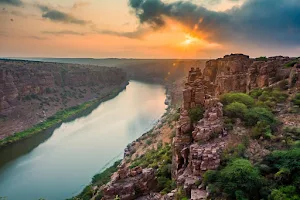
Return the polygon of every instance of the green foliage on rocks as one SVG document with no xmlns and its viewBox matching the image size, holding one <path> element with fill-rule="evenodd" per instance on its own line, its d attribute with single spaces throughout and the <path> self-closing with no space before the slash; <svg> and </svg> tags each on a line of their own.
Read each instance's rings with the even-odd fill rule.
<svg viewBox="0 0 300 200">
<path fill-rule="evenodd" d="M 228 93 L 221 96 L 221 102 L 222 102 L 224 106 L 226 106 L 232 103 L 236 102 L 241 103 L 247 106 L 247 107 L 251 107 L 255 104 L 255 100 L 250 96 L 244 93 L 236 93 L 230 92 L 232 93 Z"/>
<path fill-rule="evenodd" d="M 293 60 L 289 62 L 286 64 L 285 63 L 285 67 L 289 68 L 294 66 L 294 65 L 298 63 L 298 59 L 294 59 L 296 60 Z"/>
<path fill-rule="evenodd" d="M 242 93 L 229 93 L 222 96 L 221 99 L 224 105 L 224 115 L 227 117 L 225 121 L 226 127 L 228 130 L 232 129 L 234 119 L 238 118 L 242 120 L 247 127 L 252 127 L 252 135 L 254 138 L 258 138 L 262 136 L 267 139 L 272 138 L 272 131 L 276 126 L 277 122 L 274 115 L 270 110 L 268 106 L 262 105 L 257 104 L 258 100 L 253 99 L 258 98 L 268 94 L 261 90 L 256 90 L 251 94 L 252 96 Z M 286 96 L 279 92 L 275 91 L 271 91 L 270 93 L 272 97 L 277 99 L 276 101 L 280 102 L 286 99 Z M 264 97 L 261 99 L 269 99 Z"/>
<path fill-rule="evenodd" d="M 93 196 L 93 186 L 101 186 L 108 183 L 110 180 L 111 175 L 118 170 L 118 166 L 121 162 L 121 160 L 120 160 L 118 161 L 117 161 L 110 167 L 104 170 L 104 171 L 100 173 L 95 175 L 92 179 L 92 180 L 91 184 L 90 184 L 84 188 L 82 192 L 78 195 L 77 196 L 70 199 L 68 200 L 90 200 Z M 98 193 L 97 198 L 101 199 L 102 198 L 102 194 Z"/>
<path fill-rule="evenodd" d="M 165 194 L 171 191 L 176 188 L 176 183 L 172 180 L 171 175 L 172 156 L 171 145 L 166 145 L 164 146 L 160 146 L 156 149 L 157 150 L 153 149 L 149 151 L 145 154 L 134 160 L 130 167 L 133 168 L 137 166 L 139 166 L 145 168 L 153 168 L 156 170 L 155 173 L 158 183 L 158 187 L 159 191 L 163 194 Z"/>
<path fill-rule="evenodd" d="M 255 59 L 257 61 L 264 61 L 265 62 L 269 59 L 265 56 L 262 56 Z"/>
<path fill-rule="evenodd" d="M 197 122 L 204 117 L 203 116 L 203 115 L 205 111 L 203 107 L 199 106 L 193 108 L 191 108 L 188 113 L 189 113 L 189 116 L 192 122 L 193 123 Z"/>
<path fill-rule="evenodd" d="M 297 93 L 293 99 L 292 101 L 294 105 L 299 106 L 300 108 L 300 93 Z"/>
<path fill-rule="evenodd" d="M 230 198 L 235 199 L 239 199 L 242 197 L 254 199 L 254 198 L 259 196 L 259 190 L 263 183 L 262 177 L 259 172 L 248 160 L 242 159 L 236 159 L 230 162 L 229 162 L 227 166 L 219 171 L 207 171 L 204 176 L 204 183 L 209 186 L 209 191 L 210 189 L 214 196 L 218 196 L 224 193 Z"/>
</svg>

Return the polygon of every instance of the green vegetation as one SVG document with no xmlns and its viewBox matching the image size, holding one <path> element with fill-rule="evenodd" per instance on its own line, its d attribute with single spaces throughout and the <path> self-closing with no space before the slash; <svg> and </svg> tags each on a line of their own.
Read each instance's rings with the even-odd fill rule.
<svg viewBox="0 0 300 200">
<path fill-rule="evenodd" d="M 189 116 L 192 122 L 193 123 L 197 122 L 201 119 L 203 118 L 204 110 L 204 108 L 200 106 L 196 106 L 198 107 L 191 108 L 189 111 Z"/>
<path fill-rule="evenodd" d="M 262 61 L 266 62 L 268 60 L 266 56 L 262 56 L 255 59 L 257 61 Z"/>
<path fill-rule="evenodd" d="M 233 93 L 228 93 L 221 96 L 221 101 L 224 105 L 225 106 L 235 102 L 238 102 L 243 104 L 247 106 L 247 107 L 251 107 L 255 104 L 255 100 L 250 96 L 244 93 L 235 93 L 231 92 Z"/>
<path fill-rule="evenodd" d="M 163 194 L 165 194 L 171 191 L 176 188 L 176 185 L 174 181 L 172 181 L 171 176 L 171 167 L 172 161 L 171 157 L 172 157 L 171 145 L 164 145 L 166 146 L 159 145 L 157 149 L 158 150 L 153 149 L 149 151 L 145 154 L 134 160 L 130 167 L 133 168 L 137 166 L 139 166 L 143 168 L 149 168 L 147 167 L 154 168 L 156 171 L 156 175 L 158 183 L 158 187 L 159 191 Z"/>
<path fill-rule="evenodd" d="M 77 196 L 70 199 L 71 200 L 90 200 L 93 196 L 93 191 L 92 187 L 95 186 L 101 186 L 108 183 L 110 180 L 110 178 L 114 172 L 116 172 L 118 168 L 117 168 L 118 166 L 121 162 L 121 160 L 117 161 L 113 164 L 113 165 L 102 172 L 98 174 L 95 175 L 92 179 L 92 181 L 90 185 L 86 186 L 82 192 L 78 195 Z M 100 199 L 103 197 L 101 193 L 98 193 L 96 199 Z"/>
<path fill-rule="evenodd" d="M 290 68 L 288 67 L 293 67 L 294 65 L 298 63 L 298 59 L 294 59 L 296 60 L 291 61 L 286 64 L 285 63 L 285 67 Z"/>
<path fill-rule="evenodd" d="M 258 192 L 260 187 L 261 187 L 262 183 L 261 177 L 258 170 L 247 160 L 243 159 L 236 159 L 228 163 L 226 167 L 219 171 L 209 171 L 205 173 L 204 178 L 204 183 L 208 185 L 212 193 L 217 196 L 221 194 L 222 192 L 227 194 L 231 198 L 238 199 L 238 197 L 250 198 L 255 199 L 255 197 L 259 196 Z"/>
<path fill-rule="evenodd" d="M 251 93 L 252 97 L 246 94 L 242 93 L 229 93 L 222 96 L 221 100 L 224 105 L 225 123 L 227 129 L 230 130 L 233 128 L 233 123 L 236 118 L 238 118 L 242 120 L 247 127 L 253 127 L 252 134 L 253 138 L 259 138 L 262 136 L 268 139 L 272 137 L 272 130 L 277 126 L 277 122 L 273 113 L 271 112 L 269 107 L 261 104 L 259 100 L 255 100 L 253 97 L 259 98 L 260 98 L 262 103 L 264 99 L 269 99 L 270 96 L 275 99 L 276 96 L 276 101 L 280 102 L 286 99 L 286 96 L 276 90 L 268 92 L 260 90 L 256 90 Z"/>
<path fill-rule="evenodd" d="M 294 105 L 298 106 L 299 108 L 300 106 L 300 93 L 297 93 L 293 99 L 292 101 Z"/>
<path fill-rule="evenodd" d="M 21 132 L 19 132 L 2 140 L 0 140 L 0 147 L 3 146 L 8 145 L 10 144 L 29 137 L 35 134 L 39 133 L 55 126 L 58 125 L 64 121 L 81 114 L 81 113 L 98 105 L 104 100 L 109 99 L 117 95 L 119 91 L 113 91 L 111 94 L 101 99 L 99 99 L 87 102 L 80 105 L 68 108 L 64 110 L 58 112 L 54 115 L 50 117 L 46 120 L 36 125 L 31 128 Z"/>
<path fill-rule="evenodd" d="M 270 88 L 266 89 L 256 89 L 250 92 L 250 96 L 257 100 L 256 104 L 260 106 L 268 107 L 272 109 L 273 108 L 275 107 L 277 103 L 281 103 L 285 102 L 288 97 L 288 95 L 278 89 L 275 89 Z"/>
<path fill-rule="evenodd" d="M 222 159 L 225 164 L 215 171 L 207 171 L 204 175 L 203 182 L 209 189 L 212 199 L 218 199 L 218 197 L 226 197 L 226 199 L 257 199 L 280 200 L 300 200 L 300 186 L 299 188 L 300 180 L 300 148 L 293 148 L 282 151 L 274 151 L 261 162 L 253 165 L 246 159 L 242 158 L 243 154 L 238 155 L 237 151 L 243 151 L 243 144 L 235 148 L 236 154 L 228 159 Z"/>
</svg>

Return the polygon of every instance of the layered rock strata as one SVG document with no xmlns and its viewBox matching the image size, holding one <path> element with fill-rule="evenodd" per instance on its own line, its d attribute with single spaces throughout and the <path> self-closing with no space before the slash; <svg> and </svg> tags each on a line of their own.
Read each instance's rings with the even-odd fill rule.
<svg viewBox="0 0 300 200">
<path fill-rule="evenodd" d="M 116 89 L 123 87 L 127 84 L 127 80 L 126 73 L 119 69 L 111 67 L 86 66 L 80 65 L 68 64 L 50 63 L 27 61 L 9 60 L 0 60 L 0 119 L 1 123 L 0 128 L 0 139 L 12 134 L 28 128 L 52 115 L 59 110 L 72 106 L 74 106 L 102 95 L 106 95 Z"/>
<path fill-rule="evenodd" d="M 260 88 L 276 86 L 281 86 L 287 83 L 287 87 L 299 85 L 300 81 L 299 73 L 300 67 L 300 62 L 288 67 L 289 63 L 297 61 L 298 59 L 280 56 L 268 58 L 263 61 L 257 61 L 257 59 L 250 59 L 249 56 L 238 54 L 232 54 L 219 59 L 208 61 L 203 71 L 197 68 L 192 68 L 189 74 L 183 93 L 183 104 L 181 108 L 180 117 L 178 122 L 176 136 L 173 140 L 173 159 L 172 174 L 174 179 L 177 180 L 177 185 L 182 186 L 186 194 L 193 199 L 204 199 L 206 194 L 201 186 L 197 187 L 197 182 L 201 182 L 202 176 L 207 170 L 212 170 L 217 169 L 220 165 L 220 158 L 223 151 L 228 145 L 227 132 L 224 128 L 223 117 L 223 106 L 219 100 L 220 95 L 230 92 L 248 92 L 256 88 Z M 189 115 L 189 110 L 198 106 L 202 106 L 205 110 L 204 117 L 199 121 L 192 124 Z M 254 156 L 255 152 L 248 153 Z"/>
</svg>

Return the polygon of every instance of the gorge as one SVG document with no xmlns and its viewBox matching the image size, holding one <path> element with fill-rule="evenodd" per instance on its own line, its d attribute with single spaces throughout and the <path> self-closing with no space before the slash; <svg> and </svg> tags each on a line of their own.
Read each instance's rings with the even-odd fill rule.
<svg viewBox="0 0 300 200">
<path fill-rule="evenodd" d="M 286 167 L 294 173 L 299 173 L 298 165 L 294 166 L 293 162 L 299 163 L 299 152 L 298 145 L 300 127 L 299 114 L 300 65 L 299 58 L 277 57 L 251 59 L 247 56 L 239 54 L 232 54 L 219 59 L 207 61 L 205 69 L 194 68 L 190 71 L 183 90 L 183 103 L 179 110 L 175 107 L 166 123 L 156 128 L 146 136 L 132 143 L 126 151 L 125 157 L 117 170 L 106 185 L 93 185 L 96 190 L 94 198 L 105 200 L 119 198 L 123 200 L 138 199 L 163 199 L 167 200 L 178 199 L 190 199 L 194 200 L 209 199 L 228 199 L 240 197 L 246 199 L 278 199 L 277 195 L 296 195 L 298 190 L 296 177 L 286 177 L 288 181 L 284 184 L 276 179 L 282 169 L 275 167 L 285 162 Z M 164 128 L 160 127 L 170 127 L 169 135 L 173 139 L 169 142 L 173 145 L 170 153 L 169 143 L 164 145 L 157 143 L 157 147 L 150 145 L 147 152 L 142 155 L 134 153 L 140 149 L 139 144 L 144 144 L 143 149 L 148 147 L 143 143 L 151 138 L 154 142 Z M 263 193 L 258 192 L 264 184 L 271 189 Z M 291 188 L 290 192 L 284 193 L 284 187 Z M 265 172 L 263 167 L 267 167 L 271 171 Z M 85 199 L 81 194 L 78 199 Z M 151 155 L 157 156 L 155 161 Z M 254 190 L 249 189 L 251 184 Z M 271 185 L 266 185 L 267 181 Z M 218 185 L 221 181 L 222 185 Z"/>
</svg>

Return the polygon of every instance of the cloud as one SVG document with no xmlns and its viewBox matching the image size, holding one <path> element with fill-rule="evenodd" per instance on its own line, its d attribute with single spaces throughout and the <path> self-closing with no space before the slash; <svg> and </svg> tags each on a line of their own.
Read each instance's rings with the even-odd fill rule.
<svg viewBox="0 0 300 200">
<path fill-rule="evenodd" d="M 43 37 L 31 35 L 29 36 L 25 36 L 28 38 L 38 40 L 45 40 L 48 38 L 44 37 Z"/>
<path fill-rule="evenodd" d="M 22 6 L 23 4 L 24 3 L 20 0 L 0 0 L 0 4 L 5 4 L 15 6 Z"/>
<path fill-rule="evenodd" d="M 132 39 L 142 39 L 149 31 L 150 33 L 150 30 L 146 28 L 139 27 L 139 29 L 138 27 L 135 31 L 127 32 L 120 32 L 108 30 L 101 30 L 95 31 L 99 34 L 103 34 L 112 35 L 116 36 L 129 38 Z"/>
<path fill-rule="evenodd" d="M 72 7 L 73 11 L 74 10 L 87 6 L 91 4 L 88 2 L 75 2 Z"/>
<path fill-rule="evenodd" d="M 56 36 L 59 35 L 74 35 L 83 36 L 87 34 L 85 33 L 77 32 L 69 30 L 65 30 L 61 31 L 42 31 L 43 34 L 56 35 Z"/>
<path fill-rule="evenodd" d="M 174 20 L 186 26 L 191 32 L 203 36 L 207 41 L 226 42 L 239 44 L 251 41 L 258 43 L 277 44 L 291 46 L 300 45 L 300 0 L 276 0 L 276 4 L 273 0 L 249 0 L 240 6 L 221 12 L 212 11 L 202 6 L 193 3 L 189 1 L 179 1 L 167 3 L 161 0 L 129 0 L 129 6 L 133 9 L 134 13 L 139 20 L 141 24 L 148 24 L 155 29 L 159 29 L 167 25 L 166 18 Z"/>
<path fill-rule="evenodd" d="M 79 19 L 67 13 L 60 11 L 56 9 L 54 9 L 44 5 L 37 5 L 39 9 L 43 12 L 42 17 L 50 20 L 55 22 L 59 22 L 75 24 L 82 25 L 88 24 L 90 22 L 80 19 Z"/>
</svg>

